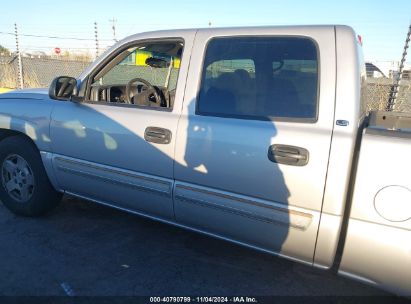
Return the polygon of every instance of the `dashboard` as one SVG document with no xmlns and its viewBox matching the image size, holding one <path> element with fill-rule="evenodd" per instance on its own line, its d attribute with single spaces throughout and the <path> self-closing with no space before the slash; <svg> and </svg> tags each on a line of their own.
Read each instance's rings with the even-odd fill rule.
<svg viewBox="0 0 411 304">
<path fill-rule="evenodd" d="M 154 86 L 160 98 L 160 103 L 156 105 L 155 102 L 154 94 L 150 94 L 147 86 L 143 84 L 136 84 L 131 87 L 130 100 L 131 104 L 142 105 L 147 105 L 161 107 L 172 107 L 174 100 L 175 90 L 168 91 L 167 87 Z M 102 85 L 92 87 L 91 95 L 91 99 L 97 101 L 113 103 L 123 103 L 128 104 L 126 93 L 126 85 Z"/>
</svg>

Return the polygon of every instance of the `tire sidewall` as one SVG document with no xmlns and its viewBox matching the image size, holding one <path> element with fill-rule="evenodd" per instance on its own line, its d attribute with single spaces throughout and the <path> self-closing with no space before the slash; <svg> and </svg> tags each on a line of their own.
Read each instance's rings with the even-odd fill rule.
<svg viewBox="0 0 411 304">
<path fill-rule="evenodd" d="M 41 159 L 39 152 L 32 142 L 21 136 L 12 136 L 14 137 L 9 137 L 0 142 L 0 170 L 2 170 L 3 163 L 7 157 L 13 154 L 20 156 L 28 163 L 32 171 L 34 182 L 34 189 L 31 198 L 25 202 L 19 202 L 9 195 L 3 184 L 3 180 L 1 180 L 0 191 L 0 198 L 6 207 L 15 213 L 30 216 L 37 215 L 44 212 L 45 209 L 49 209 L 49 202 L 46 194 L 54 190 L 50 184 Z M 2 172 L 1 173 L 1 179 L 3 179 Z"/>
</svg>

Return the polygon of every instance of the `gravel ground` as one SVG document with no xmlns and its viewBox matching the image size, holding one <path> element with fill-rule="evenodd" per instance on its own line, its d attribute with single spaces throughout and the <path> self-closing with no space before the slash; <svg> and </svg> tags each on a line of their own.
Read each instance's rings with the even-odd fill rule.
<svg viewBox="0 0 411 304">
<path fill-rule="evenodd" d="M 13 215 L 0 203 L 0 295 L 15 296 L 57 296 L 62 295 L 99 296 L 172 295 L 176 296 L 197 295 L 203 296 L 216 295 L 252 295 L 256 296 L 275 295 L 312 295 L 387 296 L 384 292 L 338 276 L 330 272 L 315 269 L 229 243 L 81 200 L 65 197 L 61 205 L 47 217 L 39 218 L 24 218 Z"/>
</svg>

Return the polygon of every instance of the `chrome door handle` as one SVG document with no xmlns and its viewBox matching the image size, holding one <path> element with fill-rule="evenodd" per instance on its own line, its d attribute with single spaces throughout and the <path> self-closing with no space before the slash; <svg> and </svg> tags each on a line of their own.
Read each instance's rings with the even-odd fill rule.
<svg viewBox="0 0 411 304">
<path fill-rule="evenodd" d="M 269 147 L 268 152 L 268 156 L 269 160 L 276 163 L 289 165 L 296 166 L 304 166 L 308 163 L 309 159 L 309 153 L 306 149 L 299 147 L 287 145 L 280 145 L 276 144 Z"/>
<path fill-rule="evenodd" d="M 146 127 L 144 135 L 144 139 L 148 142 L 150 142 L 160 144 L 169 144 L 171 141 L 172 136 L 172 132 L 170 130 L 162 128 L 156 127 Z"/>
</svg>

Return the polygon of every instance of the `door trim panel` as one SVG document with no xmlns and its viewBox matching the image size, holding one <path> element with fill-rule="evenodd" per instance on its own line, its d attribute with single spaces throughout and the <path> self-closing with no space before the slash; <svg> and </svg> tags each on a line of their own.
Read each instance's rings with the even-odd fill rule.
<svg viewBox="0 0 411 304">
<path fill-rule="evenodd" d="M 157 194 L 171 198 L 172 192 L 172 180 L 168 180 L 164 178 L 156 177 L 126 170 L 89 162 L 55 154 L 53 156 L 53 162 L 56 169 L 70 174 L 94 179 L 118 186 L 121 186 L 138 190 L 153 192 Z"/>
<path fill-rule="evenodd" d="M 253 219 L 268 223 L 285 225 L 304 231 L 309 227 L 312 221 L 313 215 L 309 213 L 299 211 L 288 208 L 290 206 L 284 206 L 256 198 L 245 198 L 239 195 L 224 193 L 202 188 L 185 185 L 177 183 L 175 187 L 175 199 L 180 200 L 210 208 L 218 209 L 220 211 L 232 213 Z M 245 208 L 229 206 L 229 201 L 232 201 L 240 206 L 245 204 L 254 207 L 260 208 L 267 211 L 261 214 L 248 210 Z M 267 212 L 271 212 L 271 216 L 266 216 Z"/>
</svg>

